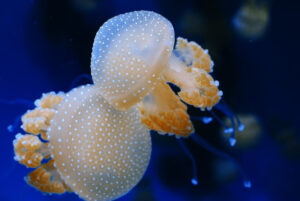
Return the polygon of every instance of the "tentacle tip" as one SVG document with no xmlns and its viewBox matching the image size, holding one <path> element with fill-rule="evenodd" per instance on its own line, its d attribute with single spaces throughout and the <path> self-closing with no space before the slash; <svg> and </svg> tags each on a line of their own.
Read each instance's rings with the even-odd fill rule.
<svg viewBox="0 0 300 201">
<path fill-rule="evenodd" d="M 202 121 L 204 124 L 208 124 L 214 119 L 211 117 L 202 117 Z"/>
<path fill-rule="evenodd" d="M 15 135 L 15 139 L 13 141 L 13 145 L 15 145 L 19 139 L 20 139 L 25 136 L 20 133 L 18 133 Z"/>
<path fill-rule="evenodd" d="M 219 90 L 218 94 L 221 98 L 223 95 L 223 91 L 221 90 Z"/>
<path fill-rule="evenodd" d="M 192 178 L 191 181 L 191 183 L 195 186 L 199 185 L 198 184 L 198 180 L 196 178 Z"/>
<path fill-rule="evenodd" d="M 21 159 L 22 158 L 18 155 L 16 155 L 12 158 L 16 161 L 19 162 Z"/>
<path fill-rule="evenodd" d="M 41 106 L 40 105 L 41 100 L 39 99 L 38 99 L 34 101 L 34 105 L 37 107 Z M 45 94 L 42 94 L 43 97 Z"/>
<path fill-rule="evenodd" d="M 227 133 L 225 134 L 229 133 L 233 133 L 234 132 L 234 128 L 231 127 L 229 128 L 224 129 L 224 133 Z"/>
<path fill-rule="evenodd" d="M 201 106 L 198 106 L 198 107 L 202 112 L 206 112 L 205 111 L 206 108 Z M 210 111 L 212 109 L 207 108 L 207 110 Z"/>
<path fill-rule="evenodd" d="M 243 185 L 244 185 L 245 188 L 251 188 L 252 186 L 252 184 L 250 180 L 245 180 Z"/>
<path fill-rule="evenodd" d="M 238 127 L 238 131 L 242 132 L 243 131 L 245 127 L 244 124 L 241 123 Z"/>
<path fill-rule="evenodd" d="M 219 81 L 217 80 L 214 81 L 215 86 L 219 87 Z"/>
<path fill-rule="evenodd" d="M 175 135 L 176 140 L 177 139 L 181 139 L 182 137 L 183 136 Z"/>
<path fill-rule="evenodd" d="M 205 108 L 209 111 L 211 111 L 213 107 L 211 106 L 209 106 Z M 205 111 L 205 109 L 204 107 L 202 111 Z"/>
<path fill-rule="evenodd" d="M 233 146 L 231 147 L 235 146 L 236 142 L 236 139 L 234 137 L 230 137 L 229 140 L 230 146 Z"/>
</svg>

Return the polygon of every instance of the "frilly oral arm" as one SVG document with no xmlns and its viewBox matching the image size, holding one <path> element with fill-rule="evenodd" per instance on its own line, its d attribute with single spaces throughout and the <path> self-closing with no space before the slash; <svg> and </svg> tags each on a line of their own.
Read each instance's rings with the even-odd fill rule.
<svg viewBox="0 0 300 201">
<path fill-rule="evenodd" d="M 194 42 L 188 43 L 186 40 L 179 38 L 177 42 L 176 50 L 171 54 L 169 65 L 163 75 L 166 81 L 170 82 L 178 86 L 181 90 L 178 94 L 183 101 L 196 107 L 200 107 L 202 109 L 211 109 L 214 105 L 218 103 L 221 98 L 222 92 L 218 88 L 218 82 L 214 80 L 208 72 L 212 72 L 212 62 L 206 60 L 210 59 L 209 55 L 198 45 Z"/>
<path fill-rule="evenodd" d="M 138 103 L 138 107 L 142 115 L 141 120 L 149 129 L 155 130 L 160 133 L 164 133 L 175 134 L 180 137 L 186 137 L 193 132 L 193 126 L 191 122 L 187 113 L 187 107 L 181 102 L 179 98 L 165 82 L 166 81 L 161 80 L 158 84 L 156 88 L 147 96 L 145 98 L 142 102 Z"/>
</svg>

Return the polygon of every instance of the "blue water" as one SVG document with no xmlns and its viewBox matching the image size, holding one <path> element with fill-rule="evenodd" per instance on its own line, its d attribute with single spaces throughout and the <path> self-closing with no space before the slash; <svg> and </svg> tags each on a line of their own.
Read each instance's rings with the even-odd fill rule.
<svg viewBox="0 0 300 201">
<path fill-rule="evenodd" d="M 138 186 L 119 200 L 146 200 L 161 201 L 165 200 L 180 201 L 184 200 L 223 201 L 280 201 L 284 200 L 293 201 L 300 200 L 299 190 L 300 184 L 299 132 L 300 110 L 298 104 L 299 96 L 299 50 L 300 44 L 299 11 L 300 5 L 299 1 L 268 1 L 270 18 L 266 32 L 260 38 L 251 40 L 238 35 L 232 23 L 232 18 L 241 5 L 241 1 L 225 1 L 217 0 L 203 1 L 197 0 L 173 1 L 169 0 L 145 1 L 100 0 L 90 7 L 81 3 L 90 1 L 70 0 L 63 1 L 53 0 L 17 0 L 13 1 L 2 1 L 0 9 L 0 74 L 0 100 L 12 100 L 21 98 L 32 101 L 40 97 L 43 92 L 56 91 L 68 91 L 73 80 L 80 75 L 90 73 L 89 66 L 93 38 L 100 26 L 108 19 L 118 14 L 130 11 L 144 9 L 158 12 L 170 20 L 173 24 L 177 35 L 196 41 L 209 51 L 215 63 L 214 76 L 219 81 L 228 105 L 237 113 L 254 113 L 260 121 L 262 129 L 261 138 L 257 145 L 248 150 L 237 150 L 228 148 L 219 137 L 219 125 L 215 122 L 205 126 L 199 122 L 194 122 L 197 132 L 213 145 L 232 154 L 240 163 L 252 181 L 252 189 L 243 188 L 242 181 L 238 174 L 229 179 L 220 181 L 214 177 L 215 161 L 219 158 L 200 147 L 189 139 L 186 143 L 193 153 L 197 161 L 199 185 L 194 187 L 190 181 L 192 174 L 192 164 L 176 142 L 175 138 L 153 134 L 153 152 L 149 167 L 144 177 Z M 29 108 L 25 105 L 14 105 L 0 104 L 0 132 L 1 136 L 0 147 L 0 201 L 11 201 L 80 200 L 75 194 L 53 195 L 44 195 L 25 183 L 24 176 L 31 171 L 13 160 L 14 156 L 12 142 L 14 134 L 7 132 L 7 126 L 13 123 L 16 117 L 23 114 Z M 183 16 L 190 13 L 197 13 L 195 21 L 184 21 Z M 191 106 L 188 111 L 194 116 L 205 115 Z M 197 23 L 197 27 L 187 24 L 192 22 Z M 196 30 L 186 29 L 190 27 Z M 22 132 L 19 128 L 16 132 Z"/>
</svg>

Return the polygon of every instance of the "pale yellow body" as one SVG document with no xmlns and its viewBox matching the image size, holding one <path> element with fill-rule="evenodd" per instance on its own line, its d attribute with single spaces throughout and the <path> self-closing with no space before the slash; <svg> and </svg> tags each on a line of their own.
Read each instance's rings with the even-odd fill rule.
<svg viewBox="0 0 300 201">
<path fill-rule="evenodd" d="M 125 194 L 137 184 L 142 177 L 149 163 L 151 152 L 151 141 L 149 130 L 154 130 L 162 134 L 174 134 L 178 137 L 188 137 L 194 130 L 187 111 L 187 106 L 181 101 L 202 109 L 210 109 L 219 102 L 222 92 L 218 90 L 218 82 L 214 81 L 211 75 L 213 64 L 207 51 L 202 49 L 197 43 L 178 38 L 176 47 L 174 50 L 174 31 L 170 22 L 159 14 L 147 11 L 138 11 L 117 16 L 111 19 L 102 26 L 96 36 L 92 56 L 91 70 L 95 85 L 76 88 L 65 94 L 48 93 L 35 102 L 37 108 L 26 113 L 22 118 L 23 123 L 22 127 L 29 135 L 17 134 L 14 143 L 16 160 L 28 167 L 37 169 L 30 173 L 26 179 L 29 184 L 44 192 L 53 193 L 63 193 L 67 191 L 73 191 L 85 200 L 101 201 L 108 200 L 113 200 Z M 181 90 L 177 96 L 166 82 L 176 84 Z M 42 163 L 42 159 L 50 159 L 47 163 Z M 49 142 L 42 142 L 39 137 Z"/>
</svg>

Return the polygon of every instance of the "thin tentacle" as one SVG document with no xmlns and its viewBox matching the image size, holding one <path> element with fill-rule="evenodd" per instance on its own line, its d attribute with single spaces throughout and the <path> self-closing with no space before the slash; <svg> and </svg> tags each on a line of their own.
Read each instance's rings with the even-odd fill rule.
<svg viewBox="0 0 300 201">
<path fill-rule="evenodd" d="M 248 178 L 246 174 L 240 165 L 237 160 L 228 154 L 224 152 L 223 152 L 216 148 L 211 145 L 199 135 L 195 133 L 194 133 L 190 135 L 192 136 L 191 137 L 194 141 L 205 149 L 215 154 L 220 157 L 225 158 L 234 162 L 236 165 L 239 171 L 243 178 L 243 184 L 245 188 L 251 188 L 251 182 Z"/>
<path fill-rule="evenodd" d="M 181 139 L 177 139 L 177 141 L 180 146 L 188 157 L 191 159 L 193 168 L 193 178 L 191 179 L 191 183 L 194 185 L 198 185 L 197 168 L 196 162 L 194 157 L 190 151 Z"/>
</svg>

